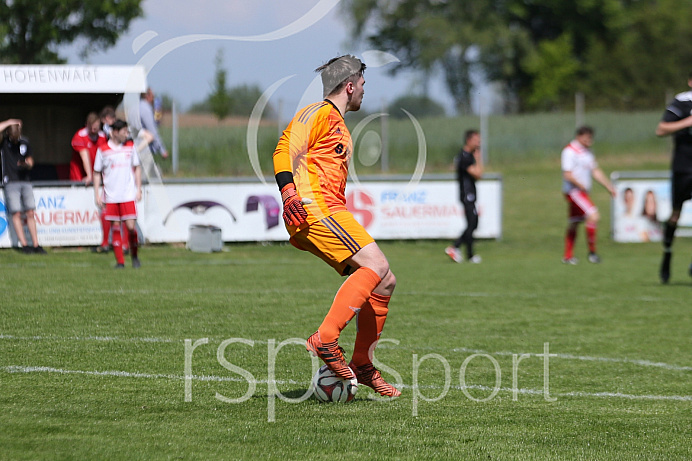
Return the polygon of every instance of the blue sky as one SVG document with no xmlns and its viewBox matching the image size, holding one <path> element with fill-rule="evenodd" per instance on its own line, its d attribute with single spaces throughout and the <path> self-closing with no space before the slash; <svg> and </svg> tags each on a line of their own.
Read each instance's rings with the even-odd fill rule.
<svg viewBox="0 0 692 461">
<path fill-rule="evenodd" d="M 216 51 L 222 49 L 229 87 L 244 84 L 258 84 L 263 91 L 282 79 L 291 77 L 277 89 L 270 101 L 275 107 L 281 104 L 283 117 L 292 115 L 305 100 L 322 98 L 315 88 L 308 89 L 315 76 L 314 69 L 334 56 L 349 53 L 362 57 L 369 49 L 366 44 L 350 41 L 347 19 L 339 0 L 293 0 L 286 2 L 263 0 L 183 0 L 145 0 L 142 4 L 145 16 L 131 23 L 130 31 L 120 39 L 116 46 L 103 52 L 92 54 L 85 60 L 80 59 L 74 46 L 60 50 L 70 64 L 135 64 L 144 62 L 149 67 L 148 82 L 155 92 L 168 94 L 186 110 L 194 102 L 201 101 L 209 94 L 214 76 Z M 391 65 L 377 65 L 366 60 L 367 64 L 364 109 L 373 112 L 400 95 L 419 91 L 420 81 L 414 73 L 407 72 L 392 78 L 386 70 Z M 443 104 L 447 98 L 439 77 L 429 85 L 430 95 Z M 281 34 L 291 23 L 291 30 Z"/>
</svg>

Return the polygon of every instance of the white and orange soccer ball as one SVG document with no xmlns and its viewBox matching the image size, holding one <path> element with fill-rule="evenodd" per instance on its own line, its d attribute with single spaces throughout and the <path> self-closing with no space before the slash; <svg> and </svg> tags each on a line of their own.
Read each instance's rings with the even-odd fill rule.
<svg viewBox="0 0 692 461">
<path fill-rule="evenodd" d="M 337 376 L 324 364 L 314 375 L 312 381 L 313 392 L 316 398 L 321 402 L 328 402 L 343 403 L 351 401 L 354 397 L 357 391 L 358 387 L 357 379 L 346 380 Z"/>
</svg>

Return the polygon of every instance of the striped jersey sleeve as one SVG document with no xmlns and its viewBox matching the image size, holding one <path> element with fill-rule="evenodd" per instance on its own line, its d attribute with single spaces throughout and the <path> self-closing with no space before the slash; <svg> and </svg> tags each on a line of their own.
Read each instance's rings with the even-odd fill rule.
<svg viewBox="0 0 692 461">
<path fill-rule="evenodd" d="M 297 113 L 281 136 L 273 156 L 274 170 L 275 174 L 282 172 L 292 172 L 298 194 L 313 201 L 305 207 L 308 212 L 307 224 L 318 221 L 337 212 L 346 210 L 345 197 L 345 187 L 352 148 L 350 134 L 339 111 L 329 101 L 322 101 L 303 108 Z"/>
</svg>

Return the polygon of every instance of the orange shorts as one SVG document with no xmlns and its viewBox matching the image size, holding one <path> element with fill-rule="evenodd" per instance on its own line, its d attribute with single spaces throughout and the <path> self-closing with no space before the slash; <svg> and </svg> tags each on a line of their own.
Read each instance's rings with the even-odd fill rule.
<svg viewBox="0 0 692 461">
<path fill-rule="evenodd" d="M 309 252 L 319 257 L 332 267 L 341 275 L 348 275 L 352 269 L 345 261 L 365 246 L 375 241 L 367 232 L 360 223 L 358 223 L 349 211 L 339 212 L 312 224 L 306 228 L 299 231 L 290 238 L 290 242 L 298 249 Z"/>
</svg>

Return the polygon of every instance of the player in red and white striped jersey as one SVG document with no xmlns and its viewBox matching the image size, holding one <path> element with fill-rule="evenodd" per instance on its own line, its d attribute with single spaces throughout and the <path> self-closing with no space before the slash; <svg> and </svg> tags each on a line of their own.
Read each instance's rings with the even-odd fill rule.
<svg viewBox="0 0 692 461">
<path fill-rule="evenodd" d="M 141 200 L 141 173 L 140 160 L 134 143 L 129 137 L 129 132 L 127 122 L 120 120 L 116 120 L 112 127 L 111 138 L 107 143 L 101 145 L 98 149 L 94 165 L 94 191 L 96 204 L 100 209 L 105 207 L 105 218 L 113 223 L 113 247 L 116 260 L 116 268 L 124 267 L 124 258 L 120 230 L 120 224 L 123 220 L 129 231 L 129 242 L 132 265 L 135 269 L 141 266 L 138 257 L 136 222 L 137 215 L 135 202 Z M 140 130 L 141 135 L 144 146 L 150 141 L 151 135 L 144 130 Z M 103 179 L 103 196 L 101 192 L 101 175 Z"/>
<path fill-rule="evenodd" d="M 577 264 L 577 260 L 573 255 L 573 249 L 579 222 L 586 221 L 585 225 L 589 250 L 588 261 L 594 263 L 600 263 L 600 258 L 596 252 L 596 235 L 597 225 L 600 218 L 597 208 L 590 199 L 589 194 L 592 184 L 592 177 L 609 191 L 611 196 L 615 197 L 616 192 L 606 175 L 598 166 L 594 156 L 590 149 L 593 143 L 593 129 L 588 126 L 582 126 L 576 130 L 576 137 L 563 150 L 561 154 L 561 160 L 563 176 L 563 186 L 562 190 L 568 203 L 569 220 L 565 240 L 565 248 L 562 262 L 568 264 Z"/>
</svg>

